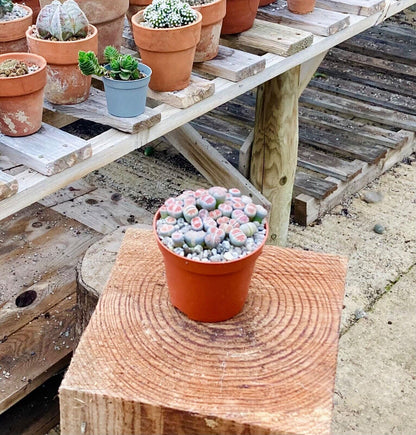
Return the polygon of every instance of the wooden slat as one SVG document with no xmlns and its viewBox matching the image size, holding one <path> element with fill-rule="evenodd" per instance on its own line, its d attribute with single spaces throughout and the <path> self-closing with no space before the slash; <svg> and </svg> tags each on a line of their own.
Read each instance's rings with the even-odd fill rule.
<svg viewBox="0 0 416 435">
<path fill-rule="evenodd" d="M 355 100 L 340 97 L 307 88 L 302 94 L 300 98 L 301 102 L 323 108 L 333 110 L 337 112 L 358 117 L 401 129 L 416 131 L 416 117 L 411 115 L 396 112 L 392 110 L 378 107 Z"/>
<path fill-rule="evenodd" d="M 325 198 L 337 189 L 337 184 L 333 182 L 320 178 L 309 173 L 305 173 L 298 170 L 295 177 L 294 192 L 295 195 L 303 194 L 307 194 L 317 199 L 321 199 Z"/>
<path fill-rule="evenodd" d="M 214 82 L 192 75 L 191 76 L 191 80 L 189 86 L 182 90 L 170 92 L 157 92 L 149 89 L 148 93 L 148 97 L 153 99 L 170 105 L 177 108 L 183 109 L 191 106 L 214 94 L 215 90 L 215 86 Z"/>
<path fill-rule="evenodd" d="M 7 198 L 15 194 L 18 190 L 18 183 L 15 177 L 12 176 L 2 171 L 0 171 L 0 200 Z"/>
<path fill-rule="evenodd" d="M 306 128 L 300 125 L 299 132 L 299 141 L 322 149 L 334 152 L 356 159 L 371 163 L 375 163 L 383 157 L 387 153 L 387 148 L 373 143 L 367 143 L 361 139 L 357 139 L 353 134 L 341 136 L 337 134 L 335 134 L 329 129 L 316 129 L 309 126 Z"/>
<path fill-rule="evenodd" d="M 91 146 L 84 140 L 42 122 L 42 127 L 37 133 L 24 137 L 16 137 L 0 136 L 0 151 L 12 159 L 33 169 L 45 175 L 52 175 L 60 172 L 74 165 L 79 162 L 91 157 L 92 151 Z"/>
<path fill-rule="evenodd" d="M 319 173 L 334 177 L 344 181 L 351 179 L 361 172 L 364 162 L 357 160 L 351 161 L 344 160 L 328 153 L 324 153 L 301 145 L 298 150 L 298 166 L 315 171 Z"/>
<path fill-rule="evenodd" d="M 306 32 L 301 30 L 295 30 L 289 27 L 272 22 L 256 19 L 255 18 L 252 28 L 237 35 L 222 36 L 233 45 L 252 47 L 263 51 L 277 54 L 283 56 L 289 56 L 298 52 L 306 48 L 312 44 L 313 36 L 310 32 Z"/>
<path fill-rule="evenodd" d="M 411 115 L 416 116 L 416 94 L 413 96 L 398 95 L 397 93 L 383 90 L 373 86 L 371 82 L 363 83 L 358 83 L 348 80 L 343 79 L 339 77 L 328 76 L 325 78 L 320 78 L 312 79 L 309 84 L 309 88 L 314 88 L 337 95 L 349 97 L 381 108 L 385 108 Z M 416 81 L 414 87 L 416 92 Z M 399 86 L 398 82 L 395 86 Z"/>
<path fill-rule="evenodd" d="M 135 133 L 148 128 L 160 121 L 161 115 L 153 109 L 146 107 L 145 112 L 137 117 L 127 118 L 121 118 L 113 116 L 108 113 L 105 92 L 92 87 L 90 91 L 90 97 L 85 101 L 75 105 L 55 105 L 45 101 L 45 108 L 78 118 L 85 119 L 109 126 L 128 133 Z"/>
<path fill-rule="evenodd" d="M 311 13 L 303 15 L 293 13 L 288 10 L 286 5 L 283 5 L 279 2 L 263 7 L 259 8 L 257 15 L 258 18 L 268 21 L 311 32 L 318 35 L 327 36 L 332 35 L 340 31 L 349 25 L 350 19 L 348 15 L 323 9 L 315 8 Z"/>
<path fill-rule="evenodd" d="M 381 11 L 382 11 L 385 6 L 386 2 L 385 0 L 316 0 L 316 7 L 329 10 L 357 15 L 369 16 Z"/>
<path fill-rule="evenodd" d="M 266 64 L 265 59 L 250 53 L 220 45 L 217 56 L 211 60 L 199 63 L 194 63 L 193 70 L 197 72 L 207 73 L 236 82 L 253 75 L 256 74 L 264 69 Z"/>
</svg>

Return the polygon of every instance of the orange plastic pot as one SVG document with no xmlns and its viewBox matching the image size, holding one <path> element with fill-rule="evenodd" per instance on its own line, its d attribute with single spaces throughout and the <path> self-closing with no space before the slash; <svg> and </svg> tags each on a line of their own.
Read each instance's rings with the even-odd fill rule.
<svg viewBox="0 0 416 435">
<path fill-rule="evenodd" d="M 259 5 L 259 0 L 226 0 L 226 14 L 223 20 L 223 22 L 221 34 L 235 34 L 250 29 L 253 25 Z"/>
<path fill-rule="evenodd" d="M 27 51 L 27 45 L 25 33 L 28 28 L 32 23 L 33 13 L 29 6 L 19 5 L 29 13 L 25 16 L 11 21 L 0 21 L 0 54 L 14 52 L 23 52 Z"/>
<path fill-rule="evenodd" d="M 193 9 L 201 13 L 202 17 L 201 37 L 196 49 L 194 62 L 203 62 L 214 58 L 218 54 L 219 42 L 223 19 L 226 13 L 226 0 L 215 0 L 214 2 L 199 6 L 194 6 Z"/>
<path fill-rule="evenodd" d="M 316 0 L 287 0 L 287 5 L 290 12 L 297 14 L 305 14 L 309 13 L 313 11 L 315 6 Z"/>
<path fill-rule="evenodd" d="M 37 55 L 28 53 L 8 53 L 0 55 L 0 63 L 8 59 L 16 59 L 24 62 L 29 65 L 33 64 L 39 67 L 36 71 L 26 75 L 17 77 L 0 77 L 0 133 L 10 136 L 26 136 L 36 132 L 40 129 L 42 121 L 44 90 L 46 83 L 46 60 Z"/>
<path fill-rule="evenodd" d="M 143 63 L 149 66 L 152 70 L 152 76 L 149 85 L 150 88 L 156 91 L 173 91 L 183 89 L 189 85 L 190 79 L 196 47 L 200 40 L 202 17 L 199 11 L 197 20 L 193 23 L 184 26 L 172 28 L 152 28 L 143 26 L 143 11 L 140 11 L 132 17 L 133 34 L 135 42 L 140 51 L 140 55 Z"/>
<path fill-rule="evenodd" d="M 268 227 L 266 227 L 267 233 L 261 245 L 254 252 L 240 259 L 224 262 L 201 262 L 179 256 L 162 244 L 156 232 L 156 223 L 160 216 L 160 212 L 156 212 L 153 223 L 153 232 L 164 261 L 168 289 L 171 303 L 191 319 L 202 322 L 219 322 L 232 318 L 242 310 L 247 298 L 250 283 L 256 260 L 261 253 L 267 238 Z"/>
<path fill-rule="evenodd" d="M 79 6 L 88 18 L 89 22 L 97 28 L 98 32 L 98 52 L 97 56 L 100 62 L 104 62 L 104 55 L 103 57 L 104 48 L 108 45 L 112 45 L 119 50 L 121 46 L 124 23 L 124 18 L 129 6 L 129 0 L 76 0 Z M 52 2 L 52 0 L 39 0 L 42 7 Z"/>
<path fill-rule="evenodd" d="M 33 53 L 38 54 L 45 58 L 47 62 L 47 83 L 45 89 L 45 96 L 48 101 L 55 104 L 77 104 L 87 99 L 89 95 L 91 80 L 91 76 L 84 76 L 80 71 L 78 67 L 78 53 L 80 50 L 97 52 L 98 48 L 98 36 L 97 29 L 92 25 L 90 25 L 89 34 L 86 38 L 74 41 L 53 41 L 40 39 L 33 36 L 33 29 L 29 28 L 26 33 L 29 51 Z"/>
</svg>

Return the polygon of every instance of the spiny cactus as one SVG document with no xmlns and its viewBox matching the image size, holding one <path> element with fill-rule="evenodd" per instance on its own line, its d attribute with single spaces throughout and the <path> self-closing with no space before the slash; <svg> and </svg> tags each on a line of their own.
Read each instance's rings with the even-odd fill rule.
<svg viewBox="0 0 416 435">
<path fill-rule="evenodd" d="M 180 27 L 192 23 L 197 20 L 197 14 L 191 7 L 189 4 L 180 0 L 153 0 L 152 4 L 146 7 L 143 16 L 146 25 L 153 28 L 169 28 Z"/>
<path fill-rule="evenodd" d="M 89 23 L 87 17 L 74 0 L 67 0 L 62 4 L 58 0 L 54 0 L 53 2 L 43 7 L 39 13 L 36 23 L 37 32 L 40 38 L 45 39 L 54 38 L 60 41 L 65 41 L 74 38 L 82 38 L 87 36 Z"/>
<path fill-rule="evenodd" d="M 14 6 L 11 0 L 0 0 L 0 18 L 1 18 L 7 13 L 12 11 Z"/>
<path fill-rule="evenodd" d="M 84 75 L 90 75 L 94 74 L 98 76 L 103 76 L 110 77 L 116 80 L 134 80 L 145 77 L 138 69 L 138 61 L 130 55 L 125 54 L 123 55 L 119 53 L 115 47 L 111 46 L 107 46 L 104 51 L 104 56 L 108 64 L 106 67 L 100 65 L 94 52 L 89 52 L 79 51 L 78 56 L 78 62 L 79 68 Z"/>
<path fill-rule="evenodd" d="M 237 259 L 254 251 L 262 242 L 266 234 L 265 221 L 268 212 L 262 206 L 254 204 L 250 197 L 244 195 L 237 189 L 226 189 L 222 187 L 216 186 L 206 190 L 186 191 L 177 197 L 167 199 L 160 209 L 160 218 L 157 222 L 156 227 L 157 233 L 163 244 L 179 255 L 201 261 L 224 261 Z"/>
</svg>

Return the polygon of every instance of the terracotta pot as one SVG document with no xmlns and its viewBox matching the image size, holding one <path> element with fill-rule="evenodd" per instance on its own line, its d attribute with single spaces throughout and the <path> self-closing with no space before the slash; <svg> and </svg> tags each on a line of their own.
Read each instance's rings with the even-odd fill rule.
<svg viewBox="0 0 416 435">
<path fill-rule="evenodd" d="M 221 34 L 233 34 L 242 32 L 251 28 L 254 22 L 259 4 L 259 0 L 227 0 L 226 5 L 226 14 L 224 18 Z"/>
<path fill-rule="evenodd" d="M 260 0 L 259 7 L 265 6 L 270 4 L 274 2 L 275 1 L 277 0 Z"/>
<path fill-rule="evenodd" d="M 19 5 L 29 12 L 27 16 L 10 21 L 0 21 L 0 54 L 14 52 L 27 52 L 27 45 L 25 33 L 28 28 L 32 23 L 33 11 L 27 6 Z"/>
<path fill-rule="evenodd" d="M 32 21 L 33 25 L 36 21 L 37 17 L 40 10 L 40 5 L 39 0 L 14 0 L 14 3 L 22 4 L 27 6 L 31 8 L 33 12 Z"/>
<path fill-rule="evenodd" d="M 76 104 L 88 99 L 91 82 L 91 76 L 84 76 L 80 71 L 78 67 L 78 53 L 80 50 L 97 52 L 98 46 L 98 40 L 97 29 L 92 25 L 90 25 L 89 34 L 86 38 L 74 41 L 53 41 L 40 39 L 33 36 L 33 29 L 29 28 L 26 33 L 29 51 L 40 55 L 46 59 L 47 63 L 47 84 L 45 90 L 45 98 L 50 102 L 56 104 Z"/>
<path fill-rule="evenodd" d="M 162 244 L 156 232 L 156 223 L 160 216 L 160 212 L 156 212 L 153 222 L 153 232 L 164 260 L 167 284 L 171 303 L 191 319 L 203 322 L 218 322 L 232 318 L 242 310 L 247 298 L 250 283 L 256 260 L 262 251 L 268 235 L 268 226 L 266 236 L 257 250 L 240 259 L 224 262 L 202 262 L 179 256 Z"/>
<path fill-rule="evenodd" d="M 100 62 L 104 62 L 104 58 L 103 54 L 104 48 L 108 45 L 112 45 L 119 50 L 122 42 L 122 35 L 124 24 L 124 18 L 129 6 L 129 0 L 75 0 L 86 15 L 90 23 L 97 27 L 98 31 L 98 54 L 97 56 Z M 52 0 L 40 0 L 41 7 L 52 2 Z"/>
<path fill-rule="evenodd" d="M 157 29 L 146 27 L 140 24 L 143 20 L 143 10 L 132 16 L 133 34 L 135 42 L 140 51 L 141 60 L 152 69 L 152 75 L 149 86 L 152 89 L 156 91 L 171 91 L 183 89 L 189 85 L 196 46 L 200 39 L 202 16 L 198 11 L 198 18 L 195 22 L 182 27 Z"/>
<path fill-rule="evenodd" d="M 195 6 L 192 8 L 201 13 L 202 17 L 201 38 L 196 48 L 194 62 L 201 62 L 212 59 L 218 54 L 218 49 L 223 19 L 226 12 L 226 0 L 215 0 L 214 2 L 199 6 Z"/>
<path fill-rule="evenodd" d="M 305 14 L 309 13 L 313 11 L 315 6 L 316 0 L 287 0 L 287 4 L 288 8 L 292 13 L 301 14 Z"/>
<path fill-rule="evenodd" d="M 42 121 L 44 90 L 46 83 L 46 60 L 38 55 L 27 53 L 8 53 L 0 55 L 0 63 L 8 59 L 16 59 L 25 63 L 38 65 L 39 69 L 27 75 L 16 77 L 0 77 L 0 133 L 10 136 L 26 136 L 36 132 L 40 129 Z"/>
</svg>

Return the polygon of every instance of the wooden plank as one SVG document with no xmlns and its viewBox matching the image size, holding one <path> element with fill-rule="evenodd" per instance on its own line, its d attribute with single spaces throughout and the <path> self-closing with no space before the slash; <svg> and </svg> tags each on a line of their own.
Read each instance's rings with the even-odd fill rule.
<svg viewBox="0 0 416 435">
<path fill-rule="evenodd" d="M 357 15 L 369 16 L 381 11 L 384 9 L 386 2 L 385 0 L 316 0 L 316 7 L 323 9 L 326 9 L 338 12 L 347 13 Z"/>
<path fill-rule="evenodd" d="M 17 193 L 18 189 L 18 183 L 15 177 L 12 176 L 2 171 L 0 171 L 0 200 L 7 198 Z"/>
<path fill-rule="evenodd" d="M 343 114 L 350 115 L 380 123 L 389 126 L 401 129 L 416 131 L 416 116 L 401 113 L 388 109 L 382 108 L 355 100 L 336 96 L 306 88 L 299 99 L 303 103 L 335 111 Z"/>
<path fill-rule="evenodd" d="M 82 161 L 91 157 L 92 151 L 91 146 L 84 140 L 42 122 L 42 127 L 37 133 L 24 137 L 10 137 L 2 135 L 0 138 L 0 151 L 12 159 L 29 167 L 45 175 L 52 175 L 62 171 Z"/>
<path fill-rule="evenodd" d="M 238 168 L 240 172 L 244 177 L 248 178 L 250 174 L 250 166 L 252 147 L 253 142 L 254 138 L 254 129 L 249 134 L 244 142 L 240 148 L 239 155 L 239 161 Z"/>
<path fill-rule="evenodd" d="M 384 158 L 376 165 L 365 164 L 361 173 L 348 182 L 342 182 L 331 177 L 326 178 L 329 181 L 337 182 L 338 186 L 334 192 L 326 198 L 322 200 L 318 200 L 309 195 L 301 194 L 294 198 L 294 213 L 295 221 L 302 225 L 309 225 L 325 213 L 341 202 L 343 197 L 354 193 L 358 191 L 407 156 L 416 151 L 416 141 L 415 134 L 403 131 L 401 134 L 407 134 L 407 139 L 402 145 L 400 149 L 393 150 L 389 150 Z"/>
<path fill-rule="evenodd" d="M 339 154 L 371 163 L 375 163 L 383 157 L 387 151 L 386 147 L 372 143 L 367 143 L 361 139 L 356 138 L 353 134 L 345 134 L 341 138 L 339 134 L 335 134 L 329 129 L 317 129 L 310 126 L 306 128 L 300 125 L 299 132 L 299 140 L 304 143 L 310 145 L 326 150 L 339 153 Z"/>
<path fill-rule="evenodd" d="M 235 49 L 220 45 L 218 54 L 214 59 L 199 63 L 194 63 L 193 67 L 193 71 L 211 74 L 226 79 L 236 82 L 253 75 L 265 69 L 266 62 L 261 57 Z"/>
<path fill-rule="evenodd" d="M 105 92 L 92 87 L 90 91 L 90 97 L 85 101 L 75 105 L 55 105 L 45 101 L 44 106 L 51 111 L 55 111 L 78 118 L 85 119 L 115 128 L 128 133 L 135 133 L 148 128 L 159 122 L 161 117 L 160 113 L 146 106 L 145 112 L 138 116 L 130 118 L 121 118 L 113 116 L 108 113 Z"/>
<path fill-rule="evenodd" d="M 328 53 L 327 58 L 332 60 L 341 61 L 351 65 L 359 65 L 364 67 L 368 71 L 380 71 L 387 74 L 391 74 L 403 76 L 408 79 L 411 80 L 416 78 L 416 66 L 406 64 L 375 57 L 338 48 L 332 48 Z"/>
<path fill-rule="evenodd" d="M 325 175 L 332 176 L 341 180 L 346 181 L 358 175 L 362 170 L 364 163 L 358 160 L 350 161 L 344 160 L 328 153 L 324 153 L 304 146 L 299 146 L 298 153 L 298 166 L 318 172 Z"/>
<path fill-rule="evenodd" d="M 399 95 L 395 92 L 387 91 L 374 86 L 372 82 L 362 83 L 357 83 L 353 81 L 331 76 L 328 76 L 324 78 L 320 77 L 311 80 L 308 87 L 317 89 L 337 95 L 349 97 L 381 108 L 385 108 L 411 115 L 416 116 L 416 93 L 411 96 Z M 416 83 L 413 84 L 416 92 Z M 395 86 L 399 86 L 398 82 Z"/>
<path fill-rule="evenodd" d="M 191 74 L 191 80 L 189 86 L 182 90 L 170 92 L 157 92 L 149 89 L 148 93 L 148 97 L 153 99 L 181 109 L 189 107 L 205 99 L 214 94 L 215 90 L 215 83 L 197 76 Z"/>
<path fill-rule="evenodd" d="M 353 134 L 362 140 L 378 145 L 382 145 L 389 148 L 395 148 L 407 140 L 407 136 L 401 133 L 381 128 L 355 119 L 345 118 L 334 114 L 312 109 L 301 105 L 299 108 L 299 119 L 301 125 L 311 125 L 315 127 L 329 127 L 334 133 L 342 135 L 346 133 Z"/>
<path fill-rule="evenodd" d="M 229 321 L 215 324 L 192 322 L 169 303 L 161 256 L 151 232 L 128 229 L 107 286 L 83 336 L 60 388 L 61 420 L 61 435 L 72 435 L 85 426 L 89 433 L 134 433 L 138 435 L 151 433 L 226 434 L 256 433 L 260 435 L 306 433 L 310 435 L 329 435 L 337 357 L 338 331 L 343 302 L 346 259 L 336 256 L 265 246 L 263 254 L 258 259 L 247 304 L 243 312 Z M 275 273 L 277 263 L 280 273 Z M 297 388 L 305 384 L 309 388 Z"/>
<path fill-rule="evenodd" d="M 97 188 L 86 181 L 83 178 L 74 182 L 62 189 L 52 194 L 47 196 L 39 201 L 37 202 L 46 207 L 51 207 L 55 206 L 64 202 L 71 201 L 78 197 L 91 192 Z"/>
<path fill-rule="evenodd" d="M 324 52 L 319 55 L 314 57 L 307 61 L 301 64 L 300 76 L 299 81 L 298 91 L 300 95 L 307 86 L 319 66 L 326 55 L 327 52 Z"/>
<path fill-rule="evenodd" d="M 270 202 L 246 179 L 217 151 L 205 140 L 188 124 L 187 124 L 165 135 L 166 139 L 212 184 L 224 186 L 229 188 L 234 187 L 238 188 L 245 194 L 253 198 L 254 202 L 262 205 L 270 210 Z"/>
<path fill-rule="evenodd" d="M 263 51 L 277 54 L 283 56 L 289 56 L 298 52 L 306 48 L 312 44 L 313 36 L 310 32 L 306 32 L 301 30 L 295 30 L 289 27 L 272 22 L 256 19 L 255 18 L 252 28 L 237 35 L 231 35 L 222 37 L 233 44 L 231 45 L 252 47 Z"/>
<path fill-rule="evenodd" d="M 67 365 L 75 344 L 74 324 L 75 320 L 76 296 L 74 292 L 51 309 L 46 316 L 41 316 L 35 319 L 11 335 L 1 344 L 0 357 L 0 364 L 2 371 L 0 382 L 0 413 L 6 410 Z"/>
<path fill-rule="evenodd" d="M 281 245 L 286 244 L 290 213 L 292 193 L 297 161 L 298 133 L 298 88 L 300 67 L 299 66 L 265 83 L 257 89 L 256 121 L 252 151 L 250 174 L 250 181 L 272 202 L 272 209 L 269 218 L 270 231 L 269 238 L 273 243 Z"/>
<path fill-rule="evenodd" d="M 319 35 L 326 36 L 332 35 L 346 28 L 350 23 L 350 16 L 344 14 L 323 9 L 316 8 L 310 13 L 302 15 L 293 13 L 288 10 L 286 5 L 279 1 L 269 5 L 258 9 L 257 16 L 260 19 L 306 31 Z"/>
<path fill-rule="evenodd" d="M 298 170 L 295 177 L 294 192 L 293 192 L 296 196 L 302 193 L 307 194 L 317 199 L 323 199 L 327 197 L 330 193 L 334 192 L 337 188 L 337 184 L 333 182 L 318 177 L 312 174 L 303 172 Z"/>
</svg>

